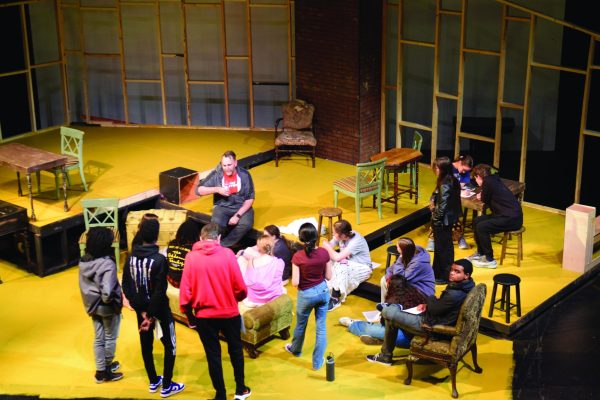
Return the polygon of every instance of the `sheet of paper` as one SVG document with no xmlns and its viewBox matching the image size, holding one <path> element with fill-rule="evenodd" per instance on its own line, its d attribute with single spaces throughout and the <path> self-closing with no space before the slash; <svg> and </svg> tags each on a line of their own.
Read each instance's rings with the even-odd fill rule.
<svg viewBox="0 0 600 400">
<path fill-rule="evenodd" d="M 367 311 L 363 312 L 363 314 L 366 320 L 373 323 L 380 322 L 381 314 L 379 311 L 375 310 L 373 311 Z"/>
</svg>

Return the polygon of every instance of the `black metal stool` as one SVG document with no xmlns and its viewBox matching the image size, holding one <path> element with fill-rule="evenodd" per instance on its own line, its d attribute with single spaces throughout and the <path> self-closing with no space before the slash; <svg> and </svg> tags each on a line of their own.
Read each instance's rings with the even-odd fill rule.
<svg viewBox="0 0 600 400">
<path fill-rule="evenodd" d="M 391 259 L 392 255 L 394 255 L 396 260 L 398 259 L 400 255 L 397 249 L 397 247 L 396 245 L 392 245 L 387 248 L 387 253 L 386 268 L 386 272 L 387 270 L 391 264 Z"/>
<path fill-rule="evenodd" d="M 516 307 L 517 311 L 517 316 L 521 317 L 520 284 L 521 279 L 517 276 L 513 274 L 502 273 L 504 274 L 496 274 L 493 278 L 494 284 L 488 317 L 492 317 L 494 308 L 496 303 L 500 302 L 500 310 L 505 311 L 506 313 L 506 323 L 510 323 L 510 312 L 512 308 Z M 510 303 L 510 290 L 511 286 L 516 286 L 516 303 Z M 496 293 L 498 284 L 502 286 L 502 293 L 500 299 L 496 300 Z"/>
</svg>

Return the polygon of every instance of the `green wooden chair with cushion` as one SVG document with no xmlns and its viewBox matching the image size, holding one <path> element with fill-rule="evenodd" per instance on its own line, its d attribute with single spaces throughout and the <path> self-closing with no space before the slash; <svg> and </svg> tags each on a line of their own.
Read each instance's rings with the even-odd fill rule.
<svg viewBox="0 0 600 400">
<path fill-rule="evenodd" d="M 421 150 L 423 139 L 422 135 L 417 131 L 415 129 L 413 137 L 412 149 Z M 402 171 L 399 171 L 399 173 L 410 173 L 412 169 L 412 187 L 417 187 L 416 182 L 416 164 L 412 163 Z M 394 173 L 391 171 L 387 171 L 385 174 L 385 189 L 386 195 L 388 192 L 388 188 L 390 180 L 390 176 Z M 392 183 L 394 178 L 391 178 Z"/>
<path fill-rule="evenodd" d="M 377 201 L 379 219 L 382 218 L 381 196 L 385 165 L 387 158 L 383 158 L 376 161 L 365 163 L 360 163 L 356 165 L 356 175 L 337 180 L 333 183 L 334 197 L 334 207 L 337 207 L 338 201 L 338 196 L 340 192 L 354 198 L 355 199 L 356 223 L 360 225 L 360 209 L 363 198 L 373 196 L 374 206 Z"/>
<path fill-rule="evenodd" d="M 84 132 L 79 130 L 67 127 L 61 127 L 61 154 L 66 155 L 68 158 L 67 163 L 65 167 L 66 171 L 67 183 L 70 187 L 71 184 L 69 172 L 76 169 L 79 169 L 79 171 L 84 191 L 88 191 L 87 185 L 83 170 L 83 142 Z M 48 171 L 55 175 L 55 181 L 57 196 L 57 198 L 60 198 L 60 179 L 62 172 L 62 168 L 57 168 Z M 37 171 L 38 193 L 40 190 L 40 171 Z"/>
<path fill-rule="evenodd" d="M 475 286 L 467 296 L 459 312 L 456 325 L 452 326 L 440 325 L 431 326 L 423 324 L 422 327 L 427 334 L 413 337 L 410 347 L 410 351 L 406 364 L 408 371 L 408 376 L 403 383 L 410 385 L 413 373 L 413 363 L 420 359 L 432 361 L 450 369 L 452 389 L 452 397 L 457 399 L 456 380 L 457 368 L 458 364 L 469 351 L 472 355 L 473 363 L 472 370 L 477 373 L 482 373 L 482 369 L 477 362 L 477 346 L 476 342 L 482 310 L 486 295 L 486 284 L 480 283 Z"/>
<path fill-rule="evenodd" d="M 115 250 L 115 258 L 118 270 L 120 267 L 120 238 L 118 224 L 118 211 L 119 199 L 115 198 L 107 198 L 105 199 L 86 199 L 82 200 L 83 212 L 85 227 L 85 231 L 81 236 L 79 240 L 80 251 L 82 256 L 84 254 L 88 232 L 91 227 L 108 227 L 113 231 L 114 237 L 112 245 Z"/>
</svg>

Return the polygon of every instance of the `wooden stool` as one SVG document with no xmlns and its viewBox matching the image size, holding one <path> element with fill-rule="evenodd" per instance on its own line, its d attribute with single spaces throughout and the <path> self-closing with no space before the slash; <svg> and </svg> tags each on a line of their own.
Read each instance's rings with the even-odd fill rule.
<svg viewBox="0 0 600 400">
<path fill-rule="evenodd" d="M 521 317 L 520 284 L 521 279 L 517 275 L 504 273 L 502 274 L 496 274 L 493 278 L 494 284 L 488 317 L 492 317 L 494 308 L 496 303 L 500 302 L 500 310 L 505 311 L 506 313 L 506 323 L 510 323 L 510 310 L 516 306 L 517 312 L 517 316 Z M 511 286 L 516 286 L 516 303 L 510 303 L 510 290 Z M 502 291 L 501 298 L 497 300 L 495 299 L 498 285 L 502 285 Z"/>
<path fill-rule="evenodd" d="M 319 217 L 318 226 L 318 237 L 316 245 L 319 246 L 321 235 L 323 217 L 329 218 L 327 236 L 329 241 L 332 236 L 333 223 L 332 221 L 334 217 L 338 217 L 338 221 L 342 219 L 342 211 L 340 208 L 330 207 L 322 208 L 318 210 Z"/>
<path fill-rule="evenodd" d="M 504 232 L 504 235 L 502 239 L 502 247 L 500 259 L 500 265 L 502 265 L 505 257 L 507 244 L 508 240 L 510 240 L 512 235 L 515 235 L 517 238 L 517 266 L 520 267 L 521 261 L 523 258 L 522 233 L 525 232 L 525 228 L 523 225 L 521 228 L 515 231 Z"/>
<path fill-rule="evenodd" d="M 398 259 L 400 255 L 397 249 L 397 247 L 396 245 L 392 245 L 387 248 L 387 249 L 386 272 L 389 267 L 390 267 L 391 263 L 391 259 L 392 255 L 394 255 L 396 260 Z"/>
</svg>

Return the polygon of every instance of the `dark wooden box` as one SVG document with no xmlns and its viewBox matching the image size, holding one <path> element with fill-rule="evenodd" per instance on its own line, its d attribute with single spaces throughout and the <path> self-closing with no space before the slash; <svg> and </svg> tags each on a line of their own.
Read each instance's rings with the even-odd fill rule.
<svg viewBox="0 0 600 400">
<path fill-rule="evenodd" d="M 193 200 L 198 198 L 195 191 L 199 180 L 198 172 L 193 170 L 182 167 L 178 167 L 159 173 L 159 190 L 162 197 L 168 202 L 179 205 Z"/>
</svg>

